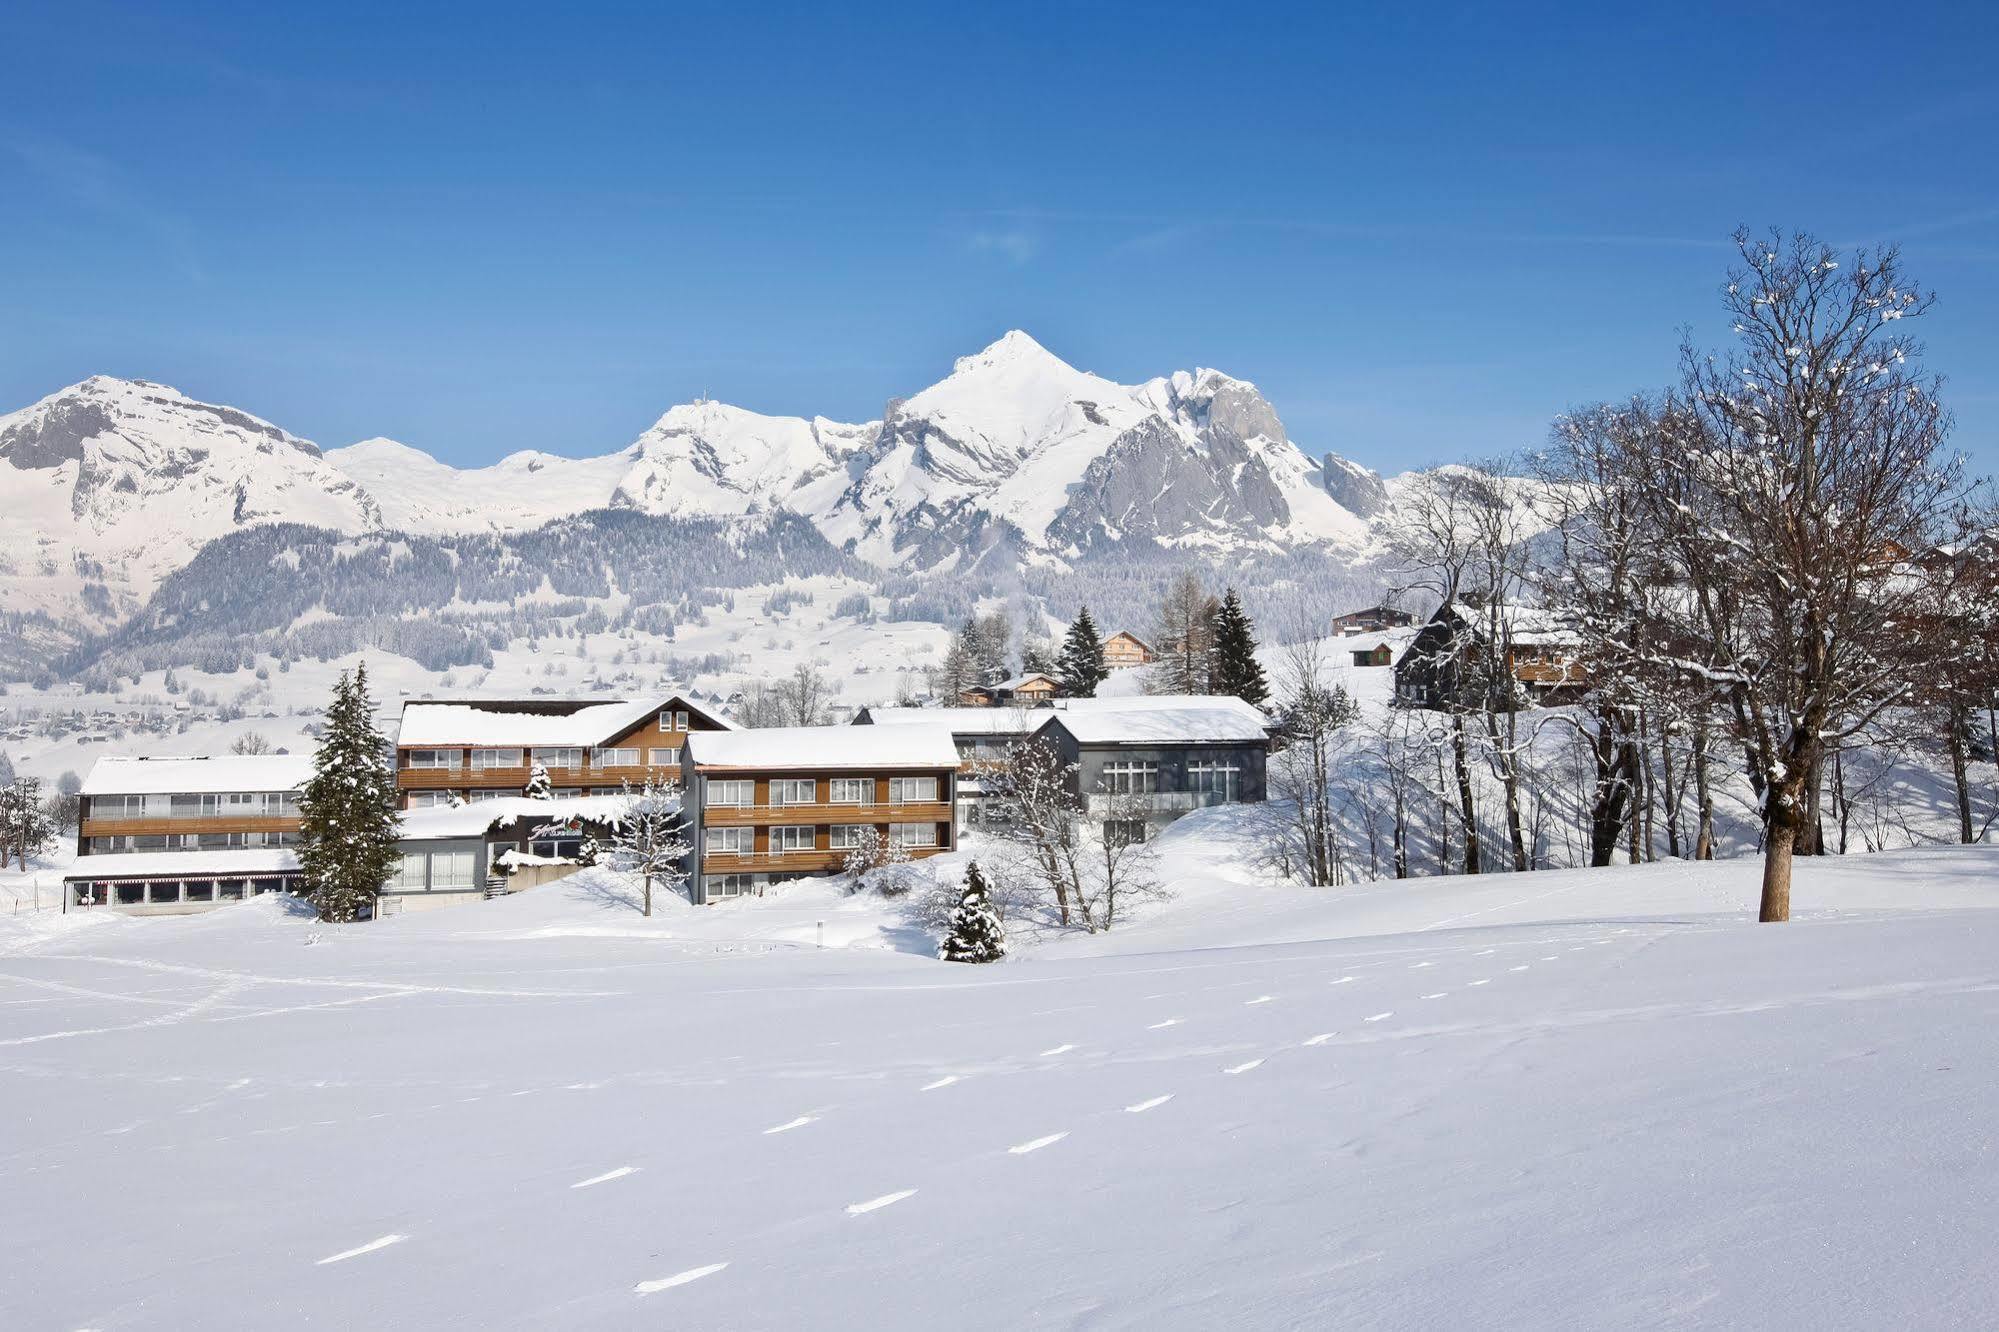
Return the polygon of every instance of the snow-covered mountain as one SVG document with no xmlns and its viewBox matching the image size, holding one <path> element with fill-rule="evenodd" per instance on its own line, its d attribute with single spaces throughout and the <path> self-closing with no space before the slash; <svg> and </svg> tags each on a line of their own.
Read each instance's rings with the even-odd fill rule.
<svg viewBox="0 0 1999 1332">
<path fill-rule="evenodd" d="M 46 612 L 68 636 L 115 627 L 211 541 L 260 524 L 295 523 L 343 533 L 512 534 L 604 508 L 683 520 L 786 511 L 807 519 L 833 546 L 887 570 L 960 570 L 981 558 L 1067 565 L 1140 547 L 1225 557 L 1311 548 L 1361 555 L 1372 517 L 1393 501 L 1380 476 L 1331 454 L 1312 457 L 1290 440 L 1273 406 L 1248 382 L 1202 368 L 1126 386 L 1069 365 L 1019 330 L 956 363 L 950 375 L 861 424 L 761 414 L 710 400 L 673 407 L 625 448 L 590 458 L 521 451 L 484 468 L 455 468 L 408 444 L 378 437 L 328 452 L 240 409 L 201 402 L 159 384 L 95 376 L 0 420 L 0 584 L 10 609 Z"/>
<path fill-rule="evenodd" d="M 260 522 L 295 522 L 352 533 L 382 527 L 384 513 L 366 490 L 325 458 L 316 446 L 241 410 L 197 401 L 160 384 L 96 376 L 0 419 L 0 581 L 9 608 L 104 623 L 144 600 L 161 577 L 187 563 L 209 540 Z"/>
</svg>

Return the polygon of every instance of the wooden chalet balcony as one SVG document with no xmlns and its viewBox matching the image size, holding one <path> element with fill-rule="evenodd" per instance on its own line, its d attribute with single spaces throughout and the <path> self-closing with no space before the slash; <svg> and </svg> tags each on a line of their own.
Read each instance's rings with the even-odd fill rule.
<svg viewBox="0 0 1999 1332">
<path fill-rule="evenodd" d="M 476 768 L 463 766 L 454 768 L 402 767 L 397 770 L 397 786 L 405 790 L 426 790 L 472 788 L 486 789 L 509 788 L 518 791 L 525 787 L 532 773 L 529 766 Z M 618 786 L 626 782 L 641 786 L 649 776 L 679 777 L 678 766 L 621 765 L 601 766 L 587 764 L 581 767 L 550 767 L 546 769 L 551 785 L 557 787 L 586 786 Z"/>
<path fill-rule="evenodd" d="M 749 873 L 812 873 L 841 870 L 849 851 L 842 849 L 815 848 L 798 850 L 710 851 L 702 853 L 702 874 Z M 909 858 L 916 859 L 940 853 L 950 848 L 942 846 L 906 847 Z"/>
<path fill-rule="evenodd" d="M 215 814 L 130 818 L 87 818 L 82 821 L 81 833 L 84 837 L 214 832 L 296 832 L 301 824 L 297 816 L 262 816 Z"/>
<path fill-rule="evenodd" d="M 874 804 L 824 803 L 785 805 L 733 806 L 707 805 L 702 812 L 703 825 L 708 827 L 796 825 L 917 823 L 943 823 L 953 821 L 954 811 L 951 803 L 939 802 L 900 805 L 883 802 Z"/>
</svg>

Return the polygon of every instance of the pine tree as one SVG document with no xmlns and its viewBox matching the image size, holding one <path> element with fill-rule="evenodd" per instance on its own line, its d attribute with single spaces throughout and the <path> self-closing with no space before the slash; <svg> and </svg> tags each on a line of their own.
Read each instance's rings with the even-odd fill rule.
<svg viewBox="0 0 1999 1332">
<path fill-rule="evenodd" d="M 1211 673 L 1211 691 L 1216 694 L 1233 695 L 1256 707 L 1263 708 L 1269 697 L 1268 683 L 1255 655 L 1257 646 L 1252 625 L 1234 588 L 1229 588 L 1214 618 L 1214 643 Z"/>
<path fill-rule="evenodd" d="M 552 800 L 554 796 L 551 780 L 544 764 L 537 761 L 533 763 L 528 781 L 523 789 L 523 795 L 528 798 L 540 800 Z"/>
<path fill-rule="evenodd" d="M 1093 698 L 1096 688 L 1108 675 L 1101 638 L 1087 606 L 1083 606 L 1067 631 L 1060 654 L 1057 674 L 1064 694 L 1070 697 Z"/>
<path fill-rule="evenodd" d="M 396 808 L 396 789 L 389 747 L 376 725 L 364 666 L 357 667 L 351 679 L 344 671 L 337 681 L 314 760 L 314 772 L 300 796 L 299 858 L 307 895 L 325 922 L 349 922 L 370 906 L 397 864 L 401 817 Z"/>
<path fill-rule="evenodd" d="M 958 905 L 953 912 L 949 932 L 940 947 L 939 956 L 945 961 L 980 963 L 995 961 L 1004 956 L 1006 949 L 1003 928 L 982 872 L 976 861 L 968 866 L 964 888 Z"/>
</svg>

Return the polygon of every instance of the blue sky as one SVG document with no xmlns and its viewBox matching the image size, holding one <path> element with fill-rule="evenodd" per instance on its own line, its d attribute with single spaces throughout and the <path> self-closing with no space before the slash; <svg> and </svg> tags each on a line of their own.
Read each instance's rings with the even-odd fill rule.
<svg viewBox="0 0 1999 1332">
<path fill-rule="evenodd" d="M 1923 330 L 1969 453 L 1999 470 L 1999 27 L 1992 5 L 1813 6 L 1781 12 L 1675 4 L 1635 18 L 1608 6 L 1038 7 L 436 6 L 110 5 L 0 6 L 0 403 L 9 410 L 94 372 L 149 378 L 253 411 L 329 446 L 383 433 L 467 464 L 529 446 L 582 455 L 623 446 L 670 404 L 704 393 L 762 411 L 868 419 L 1012 326 L 1075 364 L 1124 381 L 1206 364 L 1259 382 L 1299 442 L 1389 469 L 1534 445 L 1562 408 L 1663 383 L 1682 329 L 1717 342 L 1727 234 L 1739 223 L 1809 229 L 1841 245 L 1900 239 L 1909 268 L 1942 298 Z"/>
</svg>

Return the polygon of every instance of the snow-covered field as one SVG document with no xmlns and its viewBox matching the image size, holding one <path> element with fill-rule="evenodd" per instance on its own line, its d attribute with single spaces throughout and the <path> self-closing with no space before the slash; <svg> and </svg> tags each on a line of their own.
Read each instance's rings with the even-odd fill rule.
<svg viewBox="0 0 1999 1332">
<path fill-rule="evenodd" d="M 936 964 L 894 908 L 818 886 L 702 912 L 678 906 L 645 923 L 599 878 L 573 880 L 495 903 L 343 929 L 316 926 L 268 898 L 192 919 L 30 916 L 0 920 L 0 1327 L 674 1327 L 1989 1326 L 1999 1319 L 1999 1270 L 1988 1254 L 1999 1202 L 1993 1107 L 1999 1074 L 1999 852 L 1985 846 L 1801 862 L 1794 924 L 1753 926 L 1754 861 L 1437 880 L 1321 892 L 1259 883 L 1212 828 L 1167 850 L 1179 897 L 1112 935 L 1048 939 L 995 967 Z"/>
</svg>

